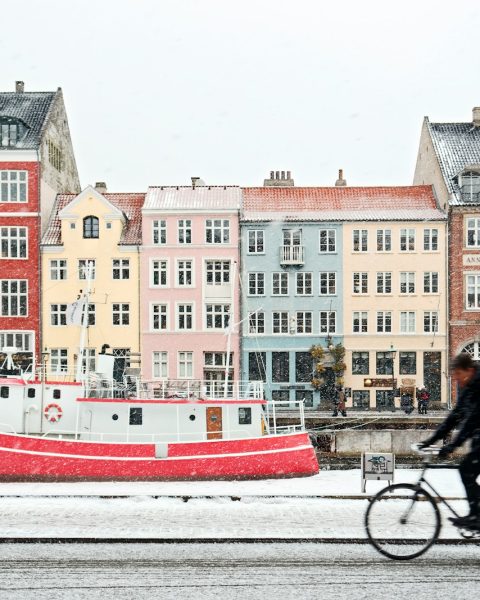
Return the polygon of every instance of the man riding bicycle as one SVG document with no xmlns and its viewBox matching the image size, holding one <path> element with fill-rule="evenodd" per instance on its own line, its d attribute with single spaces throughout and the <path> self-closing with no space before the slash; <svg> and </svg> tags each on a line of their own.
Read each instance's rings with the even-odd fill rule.
<svg viewBox="0 0 480 600">
<path fill-rule="evenodd" d="M 419 448 L 425 448 L 442 439 L 456 427 L 460 426 L 457 434 L 453 441 L 444 446 L 440 451 L 439 457 L 446 457 L 468 439 L 472 439 L 470 452 L 463 459 L 459 466 L 459 471 L 465 488 L 470 510 L 469 514 L 463 517 L 449 519 L 456 525 L 480 530 L 480 486 L 476 481 L 480 473 L 480 369 L 473 361 L 469 353 L 461 353 L 454 358 L 451 364 L 453 378 L 457 381 L 460 388 L 460 393 L 456 405 L 432 436 L 420 444 Z"/>
</svg>

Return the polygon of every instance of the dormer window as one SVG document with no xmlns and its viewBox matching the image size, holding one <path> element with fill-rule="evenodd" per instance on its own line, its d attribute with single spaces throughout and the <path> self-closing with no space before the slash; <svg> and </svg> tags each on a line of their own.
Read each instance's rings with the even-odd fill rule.
<svg viewBox="0 0 480 600">
<path fill-rule="evenodd" d="M 476 202 L 480 200 L 480 171 L 475 171 L 470 170 L 463 172 L 459 178 L 459 181 L 462 195 L 462 199 L 465 201 Z"/>
<path fill-rule="evenodd" d="M 99 238 L 99 219 L 94 216 L 88 216 L 83 219 L 83 238 Z"/>
<path fill-rule="evenodd" d="M 17 144 L 23 137 L 26 131 L 26 127 L 23 122 L 17 119 L 6 117 L 2 117 L 0 120 L 0 147 L 15 147 Z"/>
</svg>

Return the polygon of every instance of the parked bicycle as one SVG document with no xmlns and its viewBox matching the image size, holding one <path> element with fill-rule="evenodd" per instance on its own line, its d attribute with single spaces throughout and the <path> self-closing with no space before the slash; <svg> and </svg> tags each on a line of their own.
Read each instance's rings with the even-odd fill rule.
<svg viewBox="0 0 480 600">
<path fill-rule="evenodd" d="M 415 558 L 426 552 L 438 539 L 441 528 L 441 515 L 438 505 L 443 503 L 456 519 L 460 516 L 453 507 L 434 487 L 426 478 L 426 471 L 432 469 L 458 469 L 457 465 L 432 463 L 428 461 L 430 457 L 438 454 L 440 448 L 432 447 L 421 451 L 416 445 L 411 448 L 424 457 L 423 468 L 416 484 L 393 484 L 379 491 L 370 502 L 365 515 L 365 525 L 369 541 L 381 554 L 395 560 L 407 560 Z M 467 539 L 480 536 L 480 530 L 458 527 L 461 536 Z"/>
</svg>

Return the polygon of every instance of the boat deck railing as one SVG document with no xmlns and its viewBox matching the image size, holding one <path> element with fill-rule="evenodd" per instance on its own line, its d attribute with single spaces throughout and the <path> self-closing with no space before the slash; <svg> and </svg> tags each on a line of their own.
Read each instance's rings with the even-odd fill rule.
<svg viewBox="0 0 480 600">
<path fill-rule="evenodd" d="M 219 381 L 186 379 L 184 380 L 178 379 L 176 380 L 139 380 L 136 382 L 137 394 L 139 398 L 146 399 L 150 398 L 163 399 L 219 400 L 263 400 L 264 396 L 264 391 L 263 382 L 259 381 Z"/>
<path fill-rule="evenodd" d="M 266 403 L 265 408 L 265 419 L 269 433 L 277 434 L 299 432 L 305 430 L 305 423 L 304 400 L 298 400 L 292 401 L 286 400 L 271 400 Z M 280 426 L 276 422 L 280 417 L 288 419 L 288 424 Z"/>
</svg>

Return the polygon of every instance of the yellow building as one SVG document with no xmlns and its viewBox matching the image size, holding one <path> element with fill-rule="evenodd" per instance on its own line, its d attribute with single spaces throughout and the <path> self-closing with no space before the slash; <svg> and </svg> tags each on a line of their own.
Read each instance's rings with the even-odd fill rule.
<svg viewBox="0 0 480 600">
<path fill-rule="evenodd" d="M 106 343 L 111 347 L 106 351 L 118 355 L 116 377 L 120 378 L 124 367 L 129 365 L 128 355 L 140 353 L 139 302 L 139 250 L 141 242 L 141 209 L 146 194 L 107 194 L 105 184 L 97 184 L 95 188 L 89 186 L 77 195 L 58 195 L 47 228 L 42 240 L 42 315 L 43 349 L 50 374 L 75 374 L 80 346 L 80 325 L 67 325 L 67 307 L 86 291 L 86 265 L 92 264 L 92 276 L 83 366 L 95 371 L 96 357 Z"/>
<path fill-rule="evenodd" d="M 349 394 L 349 405 L 359 409 L 393 410 L 406 404 L 409 394 L 417 407 L 416 390 L 425 387 L 431 396 L 430 406 L 447 403 L 447 306 L 446 215 L 438 209 L 431 186 L 417 186 L 405 188 L 387 188 L 384 205 L 358 215 L 358 220 L 344 223 L 343 233 L 344 337 L 346 370 L 345 385 Z"/>
</svg>

